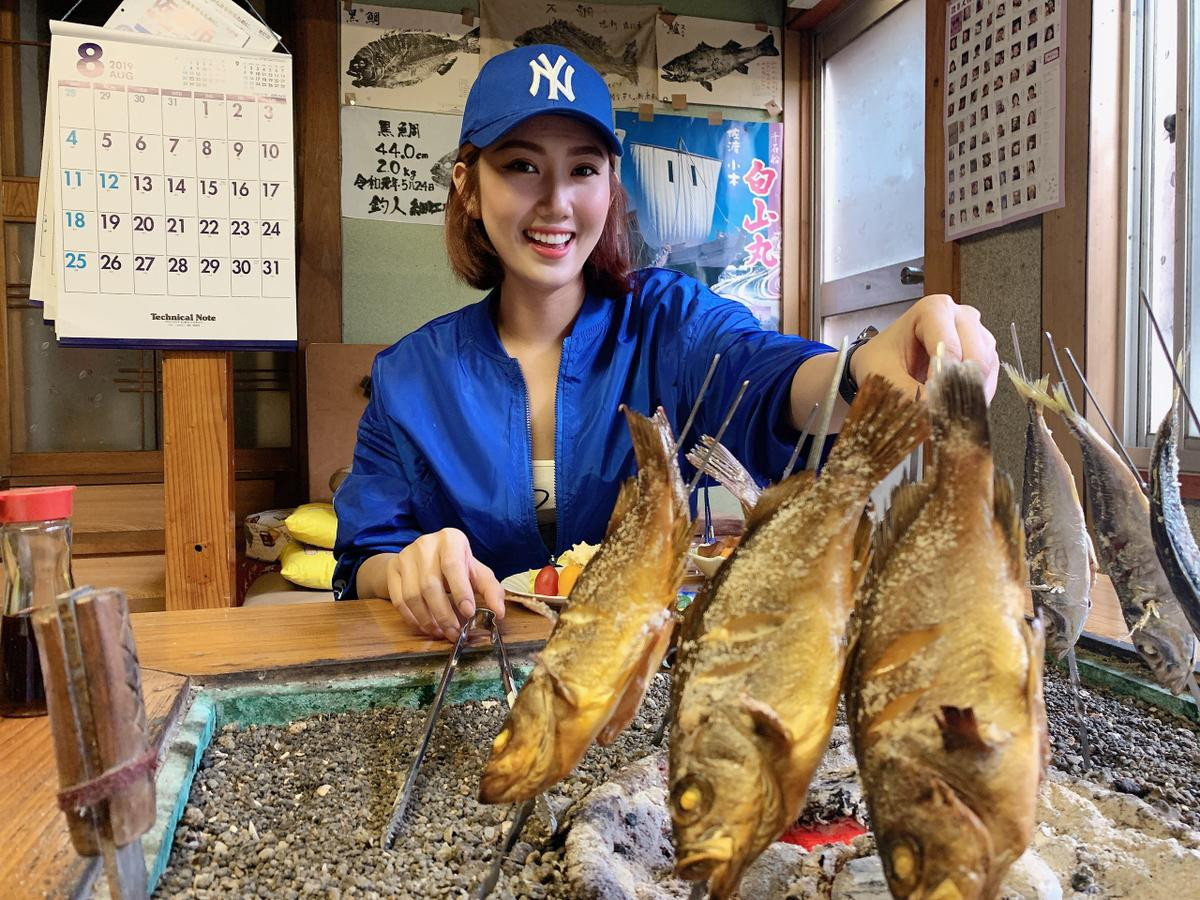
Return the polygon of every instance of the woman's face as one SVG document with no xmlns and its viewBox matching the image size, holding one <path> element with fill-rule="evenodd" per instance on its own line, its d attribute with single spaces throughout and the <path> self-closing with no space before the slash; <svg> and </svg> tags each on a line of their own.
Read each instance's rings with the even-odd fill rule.
<svg viewBox="0 0 1200 900">
<path fill-rule="evenodd" d="M 477 211 L 504 267 L 506 281 L 544 294 L 580 284 L 583 268 L 603 231 L 610 204 L 610 167 L 608 150 L 595 130 L 572 117 L 545 114 L 526 121 L 482 152 L 478 166 L 479 201 Z M 453 174 L 460 190 L 466 167 L 459 163 Z"/>
</svg>

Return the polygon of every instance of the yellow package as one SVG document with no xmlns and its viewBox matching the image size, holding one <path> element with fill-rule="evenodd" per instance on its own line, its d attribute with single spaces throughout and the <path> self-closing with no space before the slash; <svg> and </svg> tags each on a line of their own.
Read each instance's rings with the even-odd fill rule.
<svg viewBox="0 0 1200 900">
<path fill-rule="evenodd" d="M 332 503 L 308 503 L 300 506 L 286 518 L 284 523 L 289 533 L 294 540 L 320 548 L 331 549 L 335 546 L 337 530 L 337 520 Z"/>
<path fill-rule="evenodd" d="M 332 551 L 303 546 L 292 541 L 285 546 L 280 557 L 282 565 L 281 574 L 287 580 L 300 586 L 317 589 L 331 590 L 334 570 L 336 561 Z"/>
</svg>

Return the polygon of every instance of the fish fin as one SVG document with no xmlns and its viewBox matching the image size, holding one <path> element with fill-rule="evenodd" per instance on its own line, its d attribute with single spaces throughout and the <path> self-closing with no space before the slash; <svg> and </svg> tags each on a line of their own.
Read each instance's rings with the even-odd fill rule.
<svg viewBox="0 0 1200 900">
<path fill-rule="evenodd" d="M 805 471 L 792 475 L 787 479 L 762 491 L 757 502 L 746 518 L 743 537 L 743 544 L 750 532 L 768 520 L 788 501 L 801 495 L 813 485 L 813 478 L 810 472 Z"/>
<path fill-rule="evenodd" d="M 764 55 L 769 56 L 778 56 L 779 52 L 775 44 L 775 39 L 773 34 L 769 33 L 754 47 Z"/>
<path fill-rule="evenodd" d="M 1044 773 L 1051 759 L 1051 750 L 1043 691 L 1043 682 L 1045 647 L 1045 634 L 1044 627 L 1040 619 L 1035 617 L 1031 622 L 1022 622 L 1022 633 L 1027 645 L 1029 671 L 1027 677 L 1026 692 L 1027 702 L 1038 747 L 1041 770 Z"/>
<path fill-rule="evenodd" d="M 749 70 L 747 66 L 743 64 L 739 64 L 734 67 L 735 71 L 741 74 L 747 75 L 749 74 Z"/>
<path fill-rule="evenodd" d="M 436 69 L 438 75 L 445 75 L 454 65 L 457 60 L 456 56 L 452 57 L 446 62 Z"/>
<path fill-rule="evenodd" d="M 713 88 L 712 83 L 706 80 L 701 80 L 700 85 L 710 92 L 712 92 Z"/>
<path fill-rule="evenodd" d="M 1040 415 L 1042 408 L 1048 406 L 1054 409 L 1054 401 L 1049 392 L 1049 376 L 1043 376 L 1035 381 L 1023 377 L 1010 363 L 1002 362 L 1002 366 L 1020 397 L 1026 401 L 1031 416 Z"/>
<path fill-rule="evenodd" d="M 659 625 L 650 639 L 641 659 L 626 683 L 612 714 L 597 736 L 596 741 L 600 746 L 607 747 L 620 735 L 637 713 L 653 676 L 658 669 L 669 647 L 675 619 L 667 614 L 664 622 Z"/>
<path fill-rule="evenodd" d="M 963 708 L 947 705 L 941 706 L 942 717 L 933 714 L 942 735 L 944 749 L 949 752 L 965 749 L 969 749 L 978 752 L 989 752 L 992 748 L 982 737 L 973 709 L 969 707 Z"/>
<path fill-rule="evenodd" d="M 785 758 L 790 754 L 794 739 L 790 731 L 774 709 L 769 705 L 752 697 L 744 692 L 739 698 L 740 704 L 754 722 L 757 733 L 765 737 L 781 758 Z"/>
<path fill-rule="evenodd" d="M 621 484 L 616 502 L 607 527 L 605 537 L 606 539 L 615 529 L 620 521 L 628 514 L 635 504 L 638 496 L 637 478 L 631 477 Z"/>
<path fill-rule="evenodd" d="M 922 511 L 931 491 L 929 482 L 912 482 L 905 480 L 892 491 L 889 507 L 881 524 L 874 534 L 871 562 L 868 573 L 869 583 L 879 576 L 895 548 Z"/>
<path fill-rule="evenodd" d="M 575 689 L 563 679 L 559 675 L 553 668 L 546 664 L 544 660 L 539 657 L 537 665 L 546 675 L 553 687 L 554 692 L 565 702 L 573 708 L 578 708 L 580 699 Z"/>
<path fill-rule="evenodd" d="M 703 434 L 698 442 L 686 455 L 687 460 L 698 469 L 703 465 L 705 473 L 714 478 L 738 500 L 747 516 L 757 503 L 762 491 L 753 477 L 728 448 L 720 442 L 714 442 L 710 435 Z M 711 454 L 705 463 L 705 456 L 711 448 Z"/>
<path fill-rule="evenodd" d="M 950 433 L 963 433 L 973 443 L 981 447 L 990 447 L 990 433 L 987 415 L 988 409 L 981 370 L 972 361 L 946 365 L 930 380 L 928 387 L 934 424 L 935 448 L 944 442 Z"/>
<path fill-rule="evenodd" d="M 902 461 L 906 455 L 929 435 L 930 425 L 924 406 L 905 393 L 895 388 L 883 376 L 871 375 L 864 382 L 841 428 L 823 471 L 823 477 L 869 479 L 874 486 Z"/>
<path fill-rule="evenodd" d="M 1013 576 L 1022 584 L 1028 583 L 1028 572 L 1024 544 L 1025 536 L 1019 508 L 1014 496 L 1012 481 L 1006 473 L 994 470 L 994 486 L 993 509 L 995 518 L 1002 530 L 1009 554 Z"/>
<path fill-rule="evenodd" d="M 852 562 L 853 590 L 857 591 L 864 581 L 869 567 L 873 549 L 874 525 L 871 514 L 871 505 L 869 501 L 867 507 L 862 513 L 854 536 Z"/>
<path fill-rule="evenodd" d="M 646 417 L 627 407 L 625 412 L 639 471 L 654 468 L 662 468 L 664 459 L 670 456 L 670 450 L 673 446 L 669 424 L 664 425 L 666 416 L 661 417 L 657 411 L 653 417 Z"/>
<path fill-rule="evenodd" d="M 731 39 L 720 49 L 727 51 L 733 51 L 745 49 L 737 40 Z"/>
</svg>

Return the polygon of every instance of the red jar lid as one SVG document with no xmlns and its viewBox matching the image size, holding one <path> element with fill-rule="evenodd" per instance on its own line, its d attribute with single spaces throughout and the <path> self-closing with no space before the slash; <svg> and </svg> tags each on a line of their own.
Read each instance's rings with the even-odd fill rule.
<svg viewBox="0 0 1200 900">
<path fill-rule="evenodd" d="M 0 523 L 17 523 L 69 518 L 72 511 L 72 501 L 75 485 L 12 489 L 0 492 Z"/>
</svg>

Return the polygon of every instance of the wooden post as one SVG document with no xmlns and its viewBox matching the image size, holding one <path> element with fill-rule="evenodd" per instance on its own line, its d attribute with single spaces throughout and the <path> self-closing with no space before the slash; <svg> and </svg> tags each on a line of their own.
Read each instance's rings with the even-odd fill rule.
<svg viewBox="0 0 1200 900">
<path fill-rule="evenodd" d="M 223 352 L 166 351 L 163 356 L 163 435 L 165 503 L 166 609 L 181 609 L 227 607 L 234 605 L 235 564 L 234 517 L 233 365 L 231 355 Z"/>
<path fill-rule="evenodd" d="M 945 62 L 946 0 L 926 0 L 925 166 L 925 207 L 924 222 L 925 294 L 945 293 L 960 301 L 959 245 L 956 241 L 947 241 L 945 235 L 945 145 L 944 72 Z"/>
</svg>

